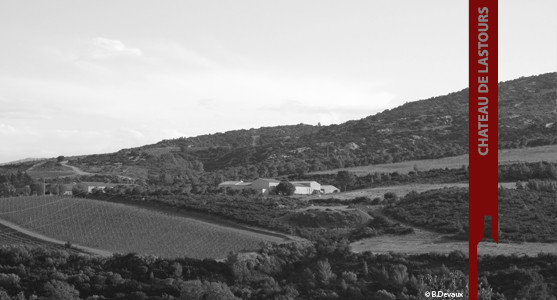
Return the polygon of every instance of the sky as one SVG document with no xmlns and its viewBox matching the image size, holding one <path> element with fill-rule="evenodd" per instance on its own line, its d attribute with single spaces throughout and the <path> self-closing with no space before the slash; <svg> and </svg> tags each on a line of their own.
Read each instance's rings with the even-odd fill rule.
<svg viewBox="0 0 557 300">
<path fill-rule="evenodd" d="M 0 163 L 31 157 L 44 158 L 109 152 L 153 143 L 166 139 L 267 126 L 299 124 L 336 124 L 365 117 L 408 102 L 459 91 L 468 86 L 468 2 L 439 0 L 359 1 L 301 0 L 210 0 L 206 1 L 140 0 L 59 0 L 39 1 L 0 1 L 0 159 Z M 499 3 L 499 81 L 557 71 L 557 0 L 506 0 Z"/>
</svg>

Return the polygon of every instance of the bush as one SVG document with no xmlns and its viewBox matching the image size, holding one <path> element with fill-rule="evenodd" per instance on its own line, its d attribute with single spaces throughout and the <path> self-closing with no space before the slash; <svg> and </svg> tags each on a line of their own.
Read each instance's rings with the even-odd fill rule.
<svg viewBox="0 0 557 300">
<path fill-rule="evenodd" d="M 398 200 L 398 195 L 397 197 L 396 193 L 392 192 L 388 192 L 384 194 L 384 197 L 385 201 L 390 202 L 394 202 Z"/>
<path fill-rule="evenodd" d="M 406 196 L 408 198 L 414 198 L 418 196 L 420 194 L 417 191 L 413 190 L 409 192 Z"/>
<path fill-rule="evenodd" d="M 366 196 L 359 196 L 361 197 L 357 197 L 351 202 L 356 203 L 364 203 L 371 204 L 372 201 L 371 198 L 370 198 Z"/>
<path fill-rule="evenodd" d="M 371 205 L 380 205 L 383 201 L 384 200 L 378 197 L 377 197 L 373 199 L 371 203 Z"/>
<path fill-rule="evenodd" d="M 283 195 L 288 196 L 293 195 L 296 189 L 295 186 L 291 183 L 287 181 L 282 181 L 276 186 L 275 190 L 278 195 Z"/>
</svg>

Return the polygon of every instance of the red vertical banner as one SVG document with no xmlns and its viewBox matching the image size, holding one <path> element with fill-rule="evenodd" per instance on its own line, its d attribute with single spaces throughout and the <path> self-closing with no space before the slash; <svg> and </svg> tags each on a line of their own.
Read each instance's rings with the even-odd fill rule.
<svg viewBox="0 0 557 300">
<path fill-rule="evenodd" d="M 491 217 L 491 236 L 498 243 L 498 120 L 498 5 L 497 0 L 469 0 L 469 295 L 470 299 L 478 299 L 478 278 L 477 247 L 484 236 L 484 218 Z"/>
</svg>

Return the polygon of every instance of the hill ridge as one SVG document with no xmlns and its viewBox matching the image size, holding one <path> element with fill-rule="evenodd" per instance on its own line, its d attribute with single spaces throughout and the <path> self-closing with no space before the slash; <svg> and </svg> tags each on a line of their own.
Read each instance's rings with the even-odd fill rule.
<svg viewBox="0 0 557 300">
<path fill-rule="evenodd" d="M 423 159 L 431 159 L 461 155 L 468 152 L 468 88 L 456 92 L 407 103 L 358 120 L 352 120 L 339 124 L 320 126 L 301 124 L 243 129 L 197 136 L 163 140 L 157 143 L 118 151 L 113 153 L 70 157 L 68 163 L 87 172 L 129 176 L 143 180 L 147 183 L 188 187 L 202 184 L 208 186 L 225 179 L 234 180 L 261 177 L 274 177 L 333 169 Z M 505 149 L 557 144 L 557 72 L 524 77 L 499 83 L 499 149 Z"/>
</svg>

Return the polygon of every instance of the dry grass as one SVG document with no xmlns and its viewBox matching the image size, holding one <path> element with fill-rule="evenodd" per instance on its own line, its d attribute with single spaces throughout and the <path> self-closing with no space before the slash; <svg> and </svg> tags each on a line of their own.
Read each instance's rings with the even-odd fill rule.
<svg viewBox="0 0 557 300">
<path fill-rule="evenodd" d="M 383 253 L 394 252 L 412 254 L 421 254 L 433 252 L 444 253 L 449 253 L 453 251 L 458 250 L 468 254 L 468 241 L 460 241 L 452 239 L 448 235 L 419 228 L 405 224 L 405 225 L 414 228 L 414 233 L 406 235 L 384 235 L 376 237 L 363 239 L 350 244 L 352 251 L 359 252 L 370 251 L 376 253 Z M 478 245 L 478 254 L 483 255 L 509 255 L 513 254 L 534 256 L 541 252 L 546 253 L 553 253 L 557 254 L 557 243 L 501 243 L 497 244 L 493 242 L 485 241 Z M 385 217 L 378 206 L 369 207 Z"/>
<path fill-rule="evenodd" d="M 447 253 L 458 250 L 468 254 L 468 242 L 452 240 L 443 235 L 414 228 L 416 233 L 407 235 L 387 235 L 360 240 L 351 244 L 352 251 L 357 252 L 372 251 L 370 252 L 381 253 L 395 252 L 413 254 L 420 254 L 432 252 Z M 483 255 L 497 255 L 524 254 L 530 256 L 534 256 L 541 252 L 548 253 L 557 253 L 557 243 L 524 243 L 520 244 L 514 243 L 505 243 L 481 242 L 478 247 L 478 254 Z"/>
<path fill-rule="evenodd" d="M 67 170 L 62 171 L 54 170 L 33 170 L 27 171 L 27 174 L 33 178 L 49 178 L 58 177 L 73 176 L 78 174 L 73 171 L 74 170 L 69 169 Z"/>
<path fill-rule="evenodd" d="M 157 147 L 149 148 L 141 150 L 143 152 L 157 157 L 168 153 L 180 151 L 180 147 L 174 146 L 170 146 L 172 147 Z"/>
<path fill-rule="evenodd" d="M 315 174 L 334 174 L 341 170 L 346 170 L 352 172 L 357 175 L 365 175 L 376 172 L 390 173 L 397 172 L 405 174 L 414 170 L 414 166 L 423 171 L 433 169 L 447 168 L 451 169 L 458 168 L 468 164 L 468 155 L 460 155 L 462 156 L 449 157 L 437 159 L 425 160 L 417 160 L 386 164 L 382 164 L 330 170 L 308 173 L 308 175 Z M 557 162 L 557 145 L 544 146 L 527 148 L 499 150 L 499 163 L 504 164 L 519 162 L 536 162 L 540 161 Z"/>
</svg>

